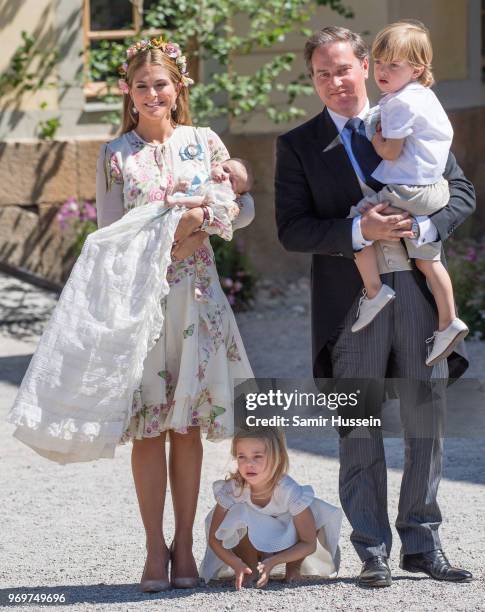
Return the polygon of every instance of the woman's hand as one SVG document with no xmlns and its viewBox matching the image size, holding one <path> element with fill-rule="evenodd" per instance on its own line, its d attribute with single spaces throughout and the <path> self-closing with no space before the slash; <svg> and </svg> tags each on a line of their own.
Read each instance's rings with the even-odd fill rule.
<svg viewBox="0 0 485 612">
<path fill-rule="evenodd" d="M 204 219 L 204 213 L 202 207 L 194 208 L 187 211 L 181 216 L 174 237 L 175 241 L 182 241 L 188 237 L 200 227 Z"/>
<path fill-rule="evenodd" d="M 246 575 L 252 575 L 252 570 L 242 560 L 238 558 L 231 566 L 234 571 L 235 575 L 235 586 L 236 590 L 240 590 L 243 584 L 245 574 Z"/>
<path fill-rule="evenodd" d="M 186 238 L 177 243 L 173 249 L 171 254 L 172 258 L 172 261 L 180 261 L 194 254 L 202 246 L 207 234 L 202 231 L 198 231 L 191 234 Z M 201 209 L 193 209 L 197 211 Z"/>
<path fill-rule="evenodd" d="M 270 577 L 270 573 L 274 566 L 275 565 L 271 558 L 267 558 L 260 562 L 259 561 L 257 568 L 260 576 L 256 584 L 256 586 L 260 588 L 265 586 L 268 582 Z"/>
</svg>

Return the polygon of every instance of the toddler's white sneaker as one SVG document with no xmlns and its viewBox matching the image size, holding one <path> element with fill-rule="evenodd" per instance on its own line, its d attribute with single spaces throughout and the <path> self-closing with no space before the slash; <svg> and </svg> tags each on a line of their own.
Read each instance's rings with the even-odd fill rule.
<svg viewBox="0 0 485 612">
<path fill-rule="evenodd" d="M 458 318 L 454 318 L 447 328 L 441 331 L 435 331 L 432 337 L 426 340 L 428 344 L 433 343 L 430 351 L 425 363 L 428 366 L 432 366 L 449 356 L 456 346 L 469 332 L 467 325 L 461 320 Z"/>
<path fill-rule="evenodd" d="M 357 313 L 357 318 L 351 329 L 352 332 L 357 332 L 361 330 L 371 323 L 381 310 L 395 298 L 395 291 L 387 285 L 383 284 L 380 290 L 374 298 L 370 299 L 367 296 L 365 290 L 359 302 L 359 305 Z"/>
</svg>

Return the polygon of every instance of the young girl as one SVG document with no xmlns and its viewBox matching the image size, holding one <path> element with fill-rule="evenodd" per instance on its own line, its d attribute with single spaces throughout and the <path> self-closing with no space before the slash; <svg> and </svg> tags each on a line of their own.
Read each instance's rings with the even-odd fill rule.
<svg viewBox="0 0 485 612">
<path fill-rule="evenodd" d="M 287 474 L 289 462 L 283 432 L 270 428 L 238 431 L 233 439 L 231 451 L 233 457 L 237 462 L 237 469 L 225 480 L 216 481 L 213 485 L 214 495 L 217 503 L 206 519 L 207 549 L 200 568 L 200 574 L 206 581 L 223 576 L 231 567 L 235 577 L 235 589 L 241 589 L 245 575 L 256 581 L 256 586 L 261 587 L 267 584 L 272 570 L 278 565 L 286 564 L 286 581 L 297 581 L 302 574 L 335 577 L 338 570 L 338 542 L 342 518 L 342 510 L 315 497 L 311 486 L 301 486 Z"/>
<path fill-rule="evenodd" d="M 373 147 L 383 160 L 371 176 L 387 185 L 373 197 L 367 197 L 351 210 L 351 217 L 366 211 L 366 203 L 374 204 L 387 202 L 416 216 L 433 214 L 445 206 L 449 199 L 448 185 L 443 176 L 453 134 L 452 127 L 443 108 L 430 88 L 434 81 L 431 70 L 432 49 L 428 31 L 420 22 L 398 22 L 388 26 L 378 33 L 372 47 L 375 80 L 384 97 L 380 101 L 380 125 L 372 136 Z M 408 256 L 415 260 L 417 268 L 425 275 L 437 305 L 439 321 L 439 327 L 432 337 L 433 346 L 426 360 L 427 365 L 432 366 L 449 355 L 459 341 L 467 335 L 468 329 L 465 323 L 456 317 L 452 285 L 447 271 L 441 262 L 441 242 L 430 242 L 417 246 L 415 240 L 405 239 Z M 356 253 L 356 263 L 363 280 L 366 292 L 361 302 L 357 319 L 352 328 L 355 333 L 368 325 L 382 309 L 395 297 L 393 290 L 380 281 L 376 253 L 372 245 Z M 416 224 L 416 239 L 419 238 L 419 225 Z"/>
</svg>

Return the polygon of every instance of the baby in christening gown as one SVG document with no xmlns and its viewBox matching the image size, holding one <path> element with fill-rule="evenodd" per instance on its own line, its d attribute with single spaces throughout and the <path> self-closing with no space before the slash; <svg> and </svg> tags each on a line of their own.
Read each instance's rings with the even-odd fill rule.
<svg viewBox="0 0 485 612">
<path fill-rule="evenodd" d="M 252 183 L 252 173 L 248 162 L 239 158 L 231 158 L 220 164 L 212 165 L 210 180 L 198 174 L 191 178 L 182 178 L 173 189 L 173 193 L 166 196 L 166 207 L 182 206 L 193 208 L 204 206 L 209 206 L 216 213 L 216 207 L 223 206 L 230 218 L 235 218 L 239 213 L 239 208 L 234 201 L 237 197 L 250 190 Z"/>
</svg>

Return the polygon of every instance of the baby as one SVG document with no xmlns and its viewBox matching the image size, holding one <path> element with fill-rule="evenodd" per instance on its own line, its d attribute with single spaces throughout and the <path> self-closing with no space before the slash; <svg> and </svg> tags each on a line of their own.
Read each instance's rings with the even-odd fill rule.
<svg viewBox="0 0 485 612">
<path fill-rule="evenodd" d="M 233 220 L 239 213 L 239 208 L 234 201 L 236 197 L 249 191 L 253 182 L 252 172 L 248 162 L 239 158 L 231 158 L 212 167 L 210 179 L 205 180 L 197 175 L 192 179 L 182 179 L 175 186 L 171 195 L 166 196 L 166 206 L 170 207 L 179 206 L 184 206 L 188 208 L 194 208 L 204 206 L 214 207 L 224 204 L 226 210 L 229 202 L 234 202 L 228 213 Z"/>
<path fill-rule="evenodd" d="M 384 96 L 379 103 L 381 125 L 372 136 L 372 144 L 382 160 L 371 176 L 385 185 L 375 196 L 365 198 L 351 210 L 351 217 L 366 211 L 368 205 L 387 202 L 416 216 L 429 216 L 446 206 L 449 200 L 448 184 L 443 176 L 453 134 L 452 127 L 443 108 L 430 88 L 434 81 L 431 71 L 432 48 L 427 29 L 420 22 L 399 22 L 388 26 L 378 33 L 372 47 L 375 81 Z M 433 346 L 426 360 L 427 366 L 432 366 L 448 356 L 459 341 L 468 334 L 468 326 L 456 316 L 451 279 L 441 261 L 441 242 L 429 242 L 418 246 L 414 240 L 405 239 L 408 256 L 415 260 L 417 268 L 424 274 L 432 291 L 438 311 L 439 329 L 433 333 Z M 371 244 L 356 254 L 356 264 L 363 280 L 366 292 L 361 300 L 358 317 L 351 329 L 354 333 L 366 327 L 395 296 L 394 290 L 381 282 L 375 249 Z"/>
</svg>

